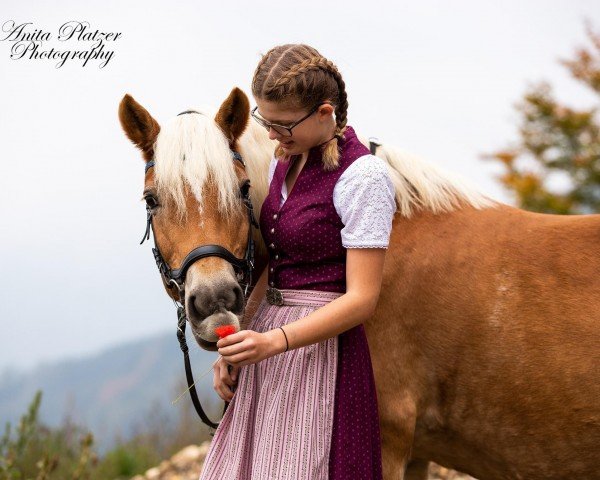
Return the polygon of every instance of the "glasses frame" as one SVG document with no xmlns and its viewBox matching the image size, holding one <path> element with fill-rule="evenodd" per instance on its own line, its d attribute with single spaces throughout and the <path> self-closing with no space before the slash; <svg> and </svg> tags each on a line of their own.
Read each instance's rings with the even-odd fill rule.
<svg viewBox="0 0 600 480">
<path fill-rule="evenodd" d="M 251 112 L 251 116 L 262 126 L 268 131 L 272 128 L 279 134 L 290 138 L 293 134 L 291 130 L 315 113 L 321 105 L 328 104 L 330 103 L 324 102 L 318 104 L 309 111 L 310 112 L 300 119 L 287 126 L 269 122 L 256 114 L 258 106 L 254 107 Z"/>
</svg>

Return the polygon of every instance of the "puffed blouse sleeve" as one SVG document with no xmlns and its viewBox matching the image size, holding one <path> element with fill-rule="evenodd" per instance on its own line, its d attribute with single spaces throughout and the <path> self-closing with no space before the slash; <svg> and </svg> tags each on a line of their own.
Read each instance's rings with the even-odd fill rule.
<svg viewBox="0 0 600 480">
<path fill-rule="evenodd" d="M 344 226 L 341 232 L 342 245 L 346 248 L 388 248 L 393 218 L 396 210 L 395 189 L 384 160 L 372 155 L 366 155 L 357 159 L 345 170 L 336 183 L 333 198 L 336 210 Z"/>
</svg>

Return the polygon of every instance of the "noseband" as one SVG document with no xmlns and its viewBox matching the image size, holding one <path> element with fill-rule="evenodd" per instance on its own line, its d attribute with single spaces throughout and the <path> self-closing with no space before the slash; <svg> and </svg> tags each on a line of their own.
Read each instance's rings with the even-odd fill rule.
<svg viewBox="0 0 600 480">
<path fill-rule="evenodd" d="M 203 245 L 195 248 L 187 254 L 179 268 L 173 270 L 164 259 L 159 249 L 152 224 L 152 208 L 146 204 L 147 216 L 146 230 L 140 244 L 150 237 L 151 230 L 155 246 L 152 250 L 158 269 L 165 283 L 170 287 L 176 288 L 179 294 L 179 302 L 175 302 L 177 307 L 178 327 L 177 335 L 184 358 L 186 377 L 192 401 L 196 411 L 204 423 L 215 430 L 219 424 L 211 421 L 203 410 L 198 398 L 189 360 L 188 349 L 185 334 L 187 315 L 185 309 L 185 278 L 187 271 L 192 264 L 203 258 L 216 256 L 225 259 L 235 268 L 238 282 L 243 286 L 244 295 L 246 298 L 252 279 L 252 273 L 254 266 L 254 241 L 252 235 L 252 226 L 258 228 L 249 194 L 249 188 L 241 192 L 243 202 L 247 209 L 249 225 L 245 258 L 238 258 L 224 247 L 214 244 Z M 231 152 L 233 160 L 241 163 L 245 169 L 246 166 L 240 154 L 232 150 Z M 145 173 L 156 164 L 153 159 L 145 165 Z M 178 114 L 199 113 L 191 109 Z M 223 414 L 226 410 L 229 402 L 225 402 Z"/>
</svg>

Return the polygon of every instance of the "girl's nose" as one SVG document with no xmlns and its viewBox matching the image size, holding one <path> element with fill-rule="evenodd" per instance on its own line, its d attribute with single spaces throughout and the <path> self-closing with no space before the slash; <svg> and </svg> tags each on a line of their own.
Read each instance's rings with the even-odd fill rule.
<svg viewBox="0 0 600 480">
<path fill-rule="evenodd" d="M 274 140 L 278 140 L 281 136 L 276 130 L 271 127 L 269 129 L 268 135 L 269 139 Z"/>
</svg>

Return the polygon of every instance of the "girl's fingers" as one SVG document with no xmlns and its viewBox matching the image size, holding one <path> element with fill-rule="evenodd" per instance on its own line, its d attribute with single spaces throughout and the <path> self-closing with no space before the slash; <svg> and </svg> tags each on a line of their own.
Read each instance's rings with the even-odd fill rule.
<svg viewBox="0 0 600 480">
<path fill-rule="evenodd" d="M 235 383 L 232 379 L 230 375 L 226 370 L 225 372 L 221 372 L 220 377 L 220 381 L 224 384 L 228 386 L 233 386 Z"/>
<path fill-rule="evenodd" d="M 225 356 L 223 357 L 225 362 L 233 366 L 239 368 L 241 363 L 253 357 L 255 351 L 251 350 L 246 350 L 237 354 Z"/>
<path fill-rule="evenodd" d="M 230 387 L 234 387 L 236 385 L 240 367 L 239 365 L 229 365 L 228 361 L 229 357 L 218 356 L 220 357 L 213 363 L 214 376 L 213 374 L 213 387 L 221 399 L 228 402 L 233 398 L 233 392 Z M 240 357 L 235 356 L 231 358 L 236 359 Z"/>
<path fill-rule="evenodd" d="M 246 339 L 239 342 L 226 346 L 222 347 L 218 349 L 220 355 L 224 357 L 230 357 L 236 354 L 245 352 L 252 348 L 253 348 L 253 341 Z"/>
<path fill-rule="evenodd" d="M 221 368 L 215 369 L 213 381 L 213 387 L 220 397 L 222 399 L 229 402 L 233 398 L 233 393 L 227 384 L 222 380 L 221 375 Z M 226 364 L 225 367 L 226 370 Z"/>
<path fill-rule="evenodd" d="M 227 388 L 218 388 L 217 392 L 220 398 L 225 401 L 230 402 L 233 396 L 233 392 L 232 392 Z"/>
<path fill-rule="evenodd" d="M 225 401 L 230 402 L 233 397 L 233 392 L 227 387 L 223 387 L 221 390 L 221 398 Z"/>
</svg>

